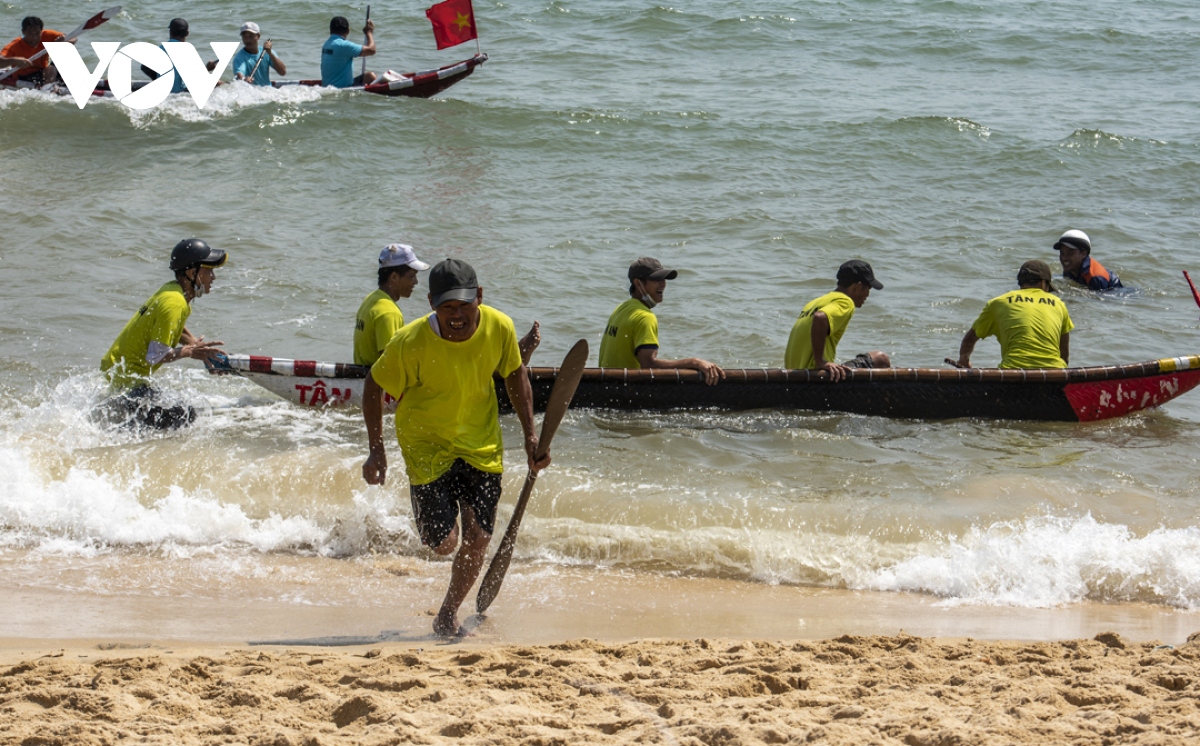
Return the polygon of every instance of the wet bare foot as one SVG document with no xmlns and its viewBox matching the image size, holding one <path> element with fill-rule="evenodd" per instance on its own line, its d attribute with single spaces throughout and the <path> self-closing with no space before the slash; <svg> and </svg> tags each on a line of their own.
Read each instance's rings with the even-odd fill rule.
<svg viewBox="0 0 1200 746">
<path fill-rule="evenodd" d="M 455 637 L 460 638 L 473 636 L 473 634 L 458 622 L 456 615 L 452 614 L 446 617 L 440 613 L 435 620 L 433 627 L 435 634 L 444 637 Z"/>
<path fill-rule="evenodd" d="M 518 343 L 522 358 L 523 364 L 528 365 L 531 357 L 533 353 L 540 344 L 541 339 L 540 334 L 540 325 L 538 321 L 535 321 L 530 330 Z"/>
</svg>

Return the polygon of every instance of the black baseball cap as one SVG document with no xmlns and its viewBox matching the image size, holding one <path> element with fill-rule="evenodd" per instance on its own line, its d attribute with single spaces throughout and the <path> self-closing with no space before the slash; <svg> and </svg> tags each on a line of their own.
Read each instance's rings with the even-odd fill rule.
<svg viewBox="0 0 1200 746">
<path fill-rule="evenodd" d="M 837 273 L 837 284 L 842 287 L 848 287 L 858 282 L 864 282 L 874 289 L 879 290 L 883 289 L 883 284 L 876 279 L 870 264 L 861 260 L 851 260 L 842 264 Z"/>
<path fill-rule="evenodd" d="M 478 283 L 475 270 L 468 263 L 450 257 L 432 267 L 428 280 L 432 305 L 435 309 L 446 302 L 455 300 L 466 302 L 474 301 L 478 293 Z"/>
<path fill-rule="evenodd" d="M 674 280 L 678 274 L 676 270 L 666 268 L 656 259 L 649 257 L 642 257 L 633 262 L 628 269 L 628 277 L 631 281 L 648 279 L 659 280 Z"/>
</svg>

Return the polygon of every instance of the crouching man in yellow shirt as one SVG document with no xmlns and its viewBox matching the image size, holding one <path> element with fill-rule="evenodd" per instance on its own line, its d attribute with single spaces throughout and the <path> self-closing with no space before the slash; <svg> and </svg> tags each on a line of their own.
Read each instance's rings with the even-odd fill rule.
<svg viewBox="0 0 1200 746">
<path fill-rule="evenodd" d="M 978 341 L 994 335 L 1000 342 L 1002 360 L 999 367 L 1003 369 L 1043 369 L 1067 367 L 1069 356 L 1069 334 L 1074 326 L 1064 302 L 1053 294 L 1052 276 L 1048 264 L 1039 260 L 1030 260 L 1021 265 L 1017 279 L 1020 288 L 990 300 L 962 339 L 958 360 L 947 358 L 946 362 L 960 368 L 971 368 L 970 358 Z"/>
<path fill-rule="evenodd" d="M 510 317 L 482 303 L 484 293 L 470 264 L 449 258 L 433 267 L 429 279 L 431 314 L 405 325 L 390 341 L 366 378 L 363 409 L 370 451 L 362 470 L 367 484 L 383 485 L 388 467 L 382 431 L 382 392 L 399 400 L 395 418 L 396 432 L 410 484 L 414 519 L 423 543 L 444 557 L 458 550 L 453 562 L 449 587 L 433 626 L 437 635 L 460 636 L 467 634 L 458 621 L 457 612 L 481 570 L 492 533 L 501 489 L 503 447 L 493 373 L 501 375 L 522 427 L 529 469 L 539 471 L 550 464 L 549 453 L 535 462 L 538 440 L 534 428 L 531 386 Z"/>
</svg>

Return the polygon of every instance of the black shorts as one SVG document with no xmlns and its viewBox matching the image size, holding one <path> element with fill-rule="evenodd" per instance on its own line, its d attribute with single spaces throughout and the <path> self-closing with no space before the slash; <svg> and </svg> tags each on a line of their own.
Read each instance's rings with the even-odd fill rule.
<svg viewBox="0 0 1200 746">
<path fill-rule="evenodd" d="M 497 507 L 501 493 L 501 475 L 484 472 L 473 467 L 461 459 L 457 459 L 447 473 L 430 483 L 422 485 L 411 485 L 411 499 L 414 517 L 423 544 L 432 548 L 439 546 L 453 530 L 461 508 L 470 507 L 479 526 L 489 534 L 493 533 Z"/>
<path fill-rule="evenodd" d="M 167 430 L 183 428 L 194 422 L 197 416 L 196 410 L 187 404 L 166 396 L 157 389 L 147 384 L 140 384 L 129 390 L 114 396 L 101 403 L 95 413 L 100 422 L 125 427 Z"/>
<path fill-rule="evenodd" d="M 856 357 L 843 364 L 848 368 L 863 369 L 869 369 L 873 367 L 870 357 L 866 353 L 856 355 Z"/>
</svg>

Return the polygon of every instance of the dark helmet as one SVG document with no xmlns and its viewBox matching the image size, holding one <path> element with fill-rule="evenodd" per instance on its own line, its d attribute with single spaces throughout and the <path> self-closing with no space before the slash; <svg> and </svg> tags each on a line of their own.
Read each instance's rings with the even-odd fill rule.
<svg viewBox="0 0 1200 746">
<path fill-rule="evenodd" d="M 179 271 L 202 266 L 214 268 L 222 266 L 227 258 L 226 252 L 211 248 L 205 241 L 195 238 L 190 238 L 180 241 L 172 250 L 169 268 L 174 271 Z"/>
</svg>

